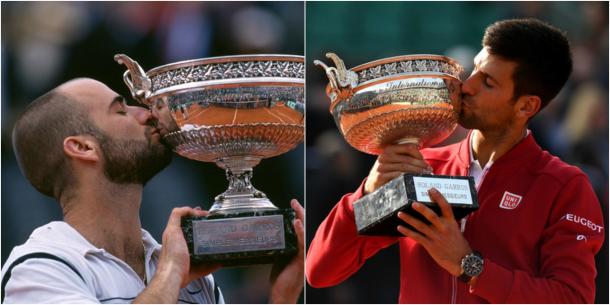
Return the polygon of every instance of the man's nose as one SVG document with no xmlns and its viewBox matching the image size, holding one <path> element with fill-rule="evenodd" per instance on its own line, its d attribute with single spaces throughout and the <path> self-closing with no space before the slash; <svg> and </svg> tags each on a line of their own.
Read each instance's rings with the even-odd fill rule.
<svg viewBox="0 0 610 305">
<path fill-rule="evenodd" d="M 461 83 L 461 91 L 463 95 L 474 95 L 476 92 L 475 88 L 475 84 L 476 80 L 475 79 L 475 74 L 471 75 L 465 80 Z"/>
<path fill-rule="evenodd" d="M 152 106 L 150 112 L 152 118 L 158 121 L 160 117 L 160 113 L 159 109 L 155 106 Z"/>
<path fill-rule="evenodd" d="M 148 109 L 141 107 L 133 106 L 135 107 L 131 107 L 133 115 L 136 119 L 141 125 L 149 125 L 154 126 L 156 123 L 157 119 L 153 113 Z"/>
</svg>

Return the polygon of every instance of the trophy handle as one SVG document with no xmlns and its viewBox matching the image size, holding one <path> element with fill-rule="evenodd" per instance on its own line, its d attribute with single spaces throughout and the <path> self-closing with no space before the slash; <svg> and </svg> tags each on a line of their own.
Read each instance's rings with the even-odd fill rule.
<svg viewBox="0 0 610 305">
<path fill-rule="evenodd" d="M 346 68 L 344 63 L 335 53 L 327 53 L 326 57 L 331 59 L 335 64 L 336 67 L 329 67 L 321 61 L 317 60 L 314 60 L 314 64 L 322 67 L 325 71 L 329 79 L 330 91 L 328 95 L 331 99 L 332 104 L 340 100 L 351 97 L 353 93 L 352 91 L 358 84 L 358 75 L 354 72 Z"/>
<path fill-rule="evenodd" d="M 137 62 L 133 60 L 125 54 L 116 54 L 113 59 L 119 64 L 125 65 L 128 69 L 123 75 L 123 79 L 125 83 L 129 89 L 133 97 L 141 103 L 147 105 L 151 104 L 147 99 L 151 93 L 151 87 L 152 87 L 150 79 L 148 78 L 143 70 Z"/>
<path fill-rule="evenodd" d="M 314 60 L 314 64 L 322 67 L 325 71 L 329 80 L 330 85 L 333 91 L 334 90 L 339 90 L 339 87 L 337 81 L 337 77 L 338 73 L 336 68 L 332 67 L 328 67 L 326 64 L 319 60 Z"/>
</svg>

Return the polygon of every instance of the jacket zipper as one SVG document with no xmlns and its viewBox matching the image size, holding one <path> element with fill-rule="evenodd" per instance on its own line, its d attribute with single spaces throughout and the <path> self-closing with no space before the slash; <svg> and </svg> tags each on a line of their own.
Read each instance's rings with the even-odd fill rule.
<svg viewBox="0 0 610 305">
<path fill-rule="evenodd" d="M 457 302 L 457 295 L 456 297 L 457 291 L 457 277 L 452 276 L 452 297 L 451 304 L 456 304 Z"/>
<path fill-rule="evenodd" d="M 456 304 L 457 302 L 457 277 L 453 276 L 452 277 L 452 295 L 451 304 Z M 480 181 L 479 182 L 477 186 L 476 184 L 477 195 L 479 191 L 491 167 L 492 166 L 486 166 L 483 170 Z M 465 232 L 466 224 L 469 216 L 465 216 L 461 221 L 460 226 L 460 230 L 463 234 Z"/>
</svg>

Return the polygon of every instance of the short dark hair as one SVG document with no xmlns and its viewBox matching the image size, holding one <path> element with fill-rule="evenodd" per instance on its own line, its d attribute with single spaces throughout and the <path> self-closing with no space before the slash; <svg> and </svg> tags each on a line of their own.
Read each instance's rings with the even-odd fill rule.
<svg viewBox="0 0 610 305">
<path fill-rule="evenodd" d="M 483 39 L 483 47 L 488 47 L 489 53 L 516 62 L 517 66 L 513 74 L 514 87 L 513 98 L 517 98 L 523 95 L 535 95 L 541 98 L 541 110 L 554 98 L 565 84 L 572 70 L 572 61 L 569 42 L 564 33 L 554 27 L 537 19 L 530 18 L 526 19 L 515 19 L 499 21 L 487 27 Z"/>
<path fill-rule="evenodd" d="M 20 168 L 23 174 L 36 189 L 43 194 L 59 200 L 67 185 L 74 182 L 69 164 L 63 150 L 63 142 L 66 137 L 94 132 L 98 129 L 92 124 L 84 107 L 55 89 L 41 96 L 31 103 L 19 117 L 16 122 L 12 134 L 12 141 L 15 154 Z"/>
</svg>

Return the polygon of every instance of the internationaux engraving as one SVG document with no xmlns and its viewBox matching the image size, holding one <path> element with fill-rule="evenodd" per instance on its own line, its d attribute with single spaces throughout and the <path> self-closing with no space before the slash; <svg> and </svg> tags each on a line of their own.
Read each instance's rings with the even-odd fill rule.
<svg viewBox="0 0 610 305">
<path fill-rule="evenodd" d="M 385 105 L 398 103 L 424 106 L 430 104 L 442 103 L 451 104 L 450 94 L 447 85 L 443 79 L 421 78 L 413 78 L 388 82 L 372 86 L 359 92 L 349 100 L 341 101 L 335 108 L 336 114 L 358 112 L 365 110 L 377 108 Z"/>
</svg>

